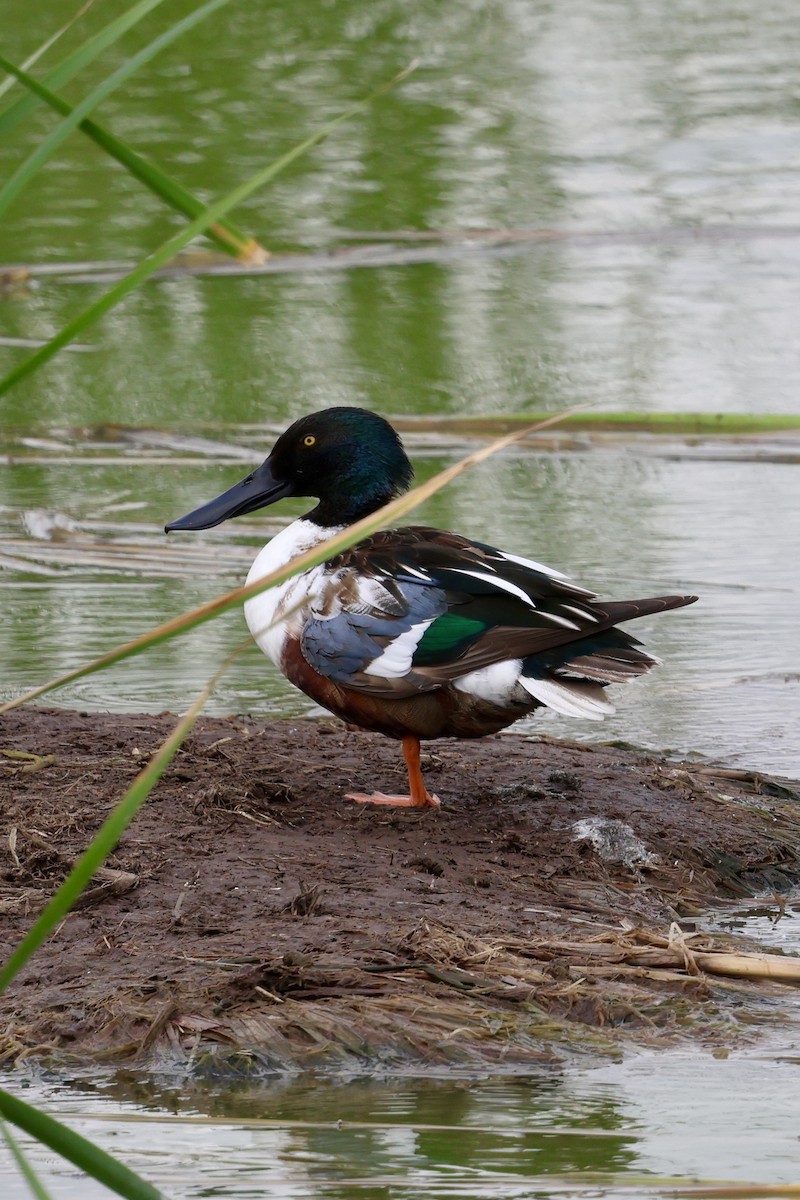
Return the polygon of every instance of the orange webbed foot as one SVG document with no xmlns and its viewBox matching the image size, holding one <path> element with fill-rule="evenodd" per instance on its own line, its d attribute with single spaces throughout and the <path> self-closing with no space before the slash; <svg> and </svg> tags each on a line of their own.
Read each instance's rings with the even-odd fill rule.
<svg viewBox="0 0 800 1200">
<path fill-rule="evenodd" d="M 358 793 L 348 793 L 345 797 L 359 803 L 366 803 L 394 807 L 403 807 L 421 809 L 440 808 L 440 801 L 438 797 L 430 794 L 425 786 L 420 767 L 420 742 L 418 736 L 410 734 L 403 738 L 403 750 L 408 772 L 408 778 L 410 791 L 410 795 L 390 795 L 378 792 L 372 794 Z"/>
<path fill-rule="evenodd" d="M 347 793 L 345 798 L 359 803 L 398 807 L 405 807 L 421 809 L 437 808 L 441 805 L 438 796 L 427 793 L 422 797 L 418 798 L 407 795 L 391 795 L 378 792 L 372 794 L 358 793 Z"/>
</svg>

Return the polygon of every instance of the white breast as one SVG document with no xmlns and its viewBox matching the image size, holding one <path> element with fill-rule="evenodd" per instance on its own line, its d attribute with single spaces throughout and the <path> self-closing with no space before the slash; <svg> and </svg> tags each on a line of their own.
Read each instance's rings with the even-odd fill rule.
<svg viewBox="0 0 800 1200">
<path fill-rule="evenodd" d="M 322 566 L 317 566 L 278 586 L 269 588 L 246 601 L 244 605 L 245 618 L 254 639 L 264 654 L 280 667 L 282 651 L 288 636 L 292 633 L 299 633 L 308 606 L 321 585 Z M 326 529 L 300 518 L 274 537 L 259 553 L 245 581 L 249 585 L 285 565 L 293 558 L 317 545 L 339 531 L 342 527 Z M 280 619 L 286 613 L 290 614 L 285 621 Z"/>
</svg>

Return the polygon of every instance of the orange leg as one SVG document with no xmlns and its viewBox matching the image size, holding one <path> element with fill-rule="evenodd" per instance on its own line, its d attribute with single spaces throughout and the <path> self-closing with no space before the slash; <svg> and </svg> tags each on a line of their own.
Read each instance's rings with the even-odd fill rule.
<svg viewBox="0 0 800 1200">
<path fill-rule="evenodd" d="M 439 807 L 440 802 L 437 796 L 429 794 L 423 779 L 420 764 L 420 739 L 413 735 L 407 735 L 402 742 L 408 772 L 410 795 L 387 795 L 379 792 L 371 794 L 355 793 L 346 794 L 346 798 L 359 802 L 391 806 L 418 808 L 422 809 Z"/>
</svg>

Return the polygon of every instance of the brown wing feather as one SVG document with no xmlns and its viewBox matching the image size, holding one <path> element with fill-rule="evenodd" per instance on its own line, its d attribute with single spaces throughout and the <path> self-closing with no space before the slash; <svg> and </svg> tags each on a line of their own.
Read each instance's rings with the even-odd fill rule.
<svg viewBox="0 0 800 1200">
<path fill-rule="evenodd" d="M 698 598 L 693 596 L 666 596 L 642 600 L 614 602 L 602 604 L 593 603 L 592 610 L 601 619 L 576 631 L 559 627 L 547 628 L 526 628 L 497 626 L 489 629 L 482 637 L 472 644 L 464 655 L 457 660 L 433 666 L 415 668 L 417 673 L 437 682 L 442 683 L 505 660 L 522 658 L 575 642 L 577 649 L 582 638 L 594 636 L 624 621 L 692 604 Z"/>
</svg>

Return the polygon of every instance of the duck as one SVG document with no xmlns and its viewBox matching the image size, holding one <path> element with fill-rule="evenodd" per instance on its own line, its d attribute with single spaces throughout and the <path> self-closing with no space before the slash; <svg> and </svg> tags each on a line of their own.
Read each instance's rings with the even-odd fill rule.
<svg viewBox="0 0 800 1200">
<path fill-rule="evenodd" d="M 697 595 L 669 595 L 637 600 L 605 601 L 544 564 L 446 530 L 417 525 L 381 530 L 287 581 L 248 598 L 244 607 L 246 622 L 257 645 L 295 687 L 347 723 L 401 741 L 408 778 L 409 794 L 346 793 L 354 802 L 421 809 L 438 808 L 440 798 L 427 790 L 421 768 L 421 741 L 442 738 L 474 738 L 494 734 L 543 707 L 574 718 L 600 720 L 615 710 L 606 693 L 608 685 L 633 681 L 661 663 L 617 624 L 693 604 Z M 294 496 L 316 499 L 315 507 L 274 536 L 258 554 L 246 579 L 249 585 L 375 511 L 410 488 L 414 470 L 394 427 L 379 414 L 364 408 L 339 405 L 303 416 L 282 433 L 264 462 L 223 494 L 164 527 L 166 532 L 205 530 Z"/>
</svg>

